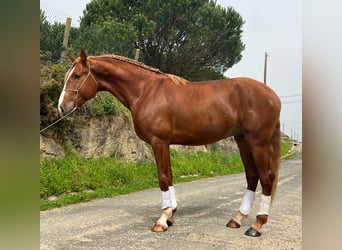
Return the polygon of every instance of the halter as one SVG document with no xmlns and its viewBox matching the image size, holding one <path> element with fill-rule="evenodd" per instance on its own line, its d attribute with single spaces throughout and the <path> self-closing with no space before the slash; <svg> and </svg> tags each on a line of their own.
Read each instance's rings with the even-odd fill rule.
<svg viewBox="0 0 342 250">
<path fill-rule="evenodd" d="M 40 130 L 40 133 L 44 131 L 57 123 L 71 114 L 78 108 L 77 105 L 78 95 L 81 89 L 87 80 L 89 76 L 91 76 L 96 84 L 98 89 L 99 84 L 91 72 L 90 68 L 90 64 L 88 61 L 88 73 L 86 77 L 81 84 L 78 89 L 74 90 L 75 89 L 65 89 L 62 91 L 69 92 L 75 92 L 76 94 L 76 99 L 75 106 L 71 111 L 54 122 L 46 127 L 44 129 Z M 67 83 L 66 81 L 65 84 Z"/>
<path fill-rule="evenodd" d="M 88 63 L 88 73 L 86 77 L 80 85 L 78 89 L 74 90 L 75 89 L 67 89 L 67 88 L 62 91 L 69 92 L 75 92 L 76 94 L 76 100 L 74 109 L 77 109 L 77 105 L 78 95 L 81 89 L 87 80 L 90 75 L 93 79 L 98 88 L 99 85 L 97 81 L 91 72 L 90 65 L 89 61 Z M 67 83 L 68 82 L 64 83 L 67 84 Z"/>
</svg>

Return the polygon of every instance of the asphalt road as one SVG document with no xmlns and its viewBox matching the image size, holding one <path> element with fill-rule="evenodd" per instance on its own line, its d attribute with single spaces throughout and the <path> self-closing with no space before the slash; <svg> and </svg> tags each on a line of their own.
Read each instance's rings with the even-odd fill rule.
<svg viewBox="0 0 342 250">
<path fill-rule="evenodd" d="M 101 199 L 42 212 L 40 214 L 40 249 L 181 249 L 302 249 L 302 158 L 300 156 L 293 160 L 283 162 L 281 167 L 276 199 L 272 205 L 268 223 L 263 227 L 264 231 L 262 236 L 258 238 L 247 237 L 244 233 L 254 221 L 258 207 L 260 192 L 259 188 L 250 215 L 243 223 L 240 229 L 232 229 L 225 227 L 227 222 L 240 206 L 240 202 L 245 188 L 245 179 L 244 174 L 239 174 L 205 179 L 188 183 L 180 183 L 175 185 L 178 203 L 178 211 L 175 216 L 175 224 L 163 233 L 153 233 L 150 229 L 161 213 L 160 206 L 160 192 L 157 188 L 111 198 Z"/>
</svg>

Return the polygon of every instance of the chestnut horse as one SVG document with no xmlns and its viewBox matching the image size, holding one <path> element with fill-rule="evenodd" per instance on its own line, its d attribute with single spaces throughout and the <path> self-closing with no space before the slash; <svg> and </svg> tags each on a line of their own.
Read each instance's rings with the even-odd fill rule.
<svg viewBox="0 0 342 250">
<path fill-rule="evenodd" d="M 177 205 L 170 160 L 169 144 L 194 145 L 210 144 L 227 137 L 234 136 L 244 165 L 247 183 L 247 188 L 243 196 L 240 208 L 236 215 L 225 225 L 231 228 L 239 228 L 243 219 L 249 214 L 255 196 L 255 192 L 259 179 L 262 187 L 261 199 L 255 223 L 244 234 L 251 236 L 260 236 L 262 231 L 262 225 L 267 222 L 271 203 L 277 185 L 280 160 L 280 101 L 276 94 L 267 86 L 255 80 L 247 78 L 238 78 L 199 82 L 190 82 L 180 77 L 162 72 L 137 61 L 120 56 L 112 55 L 88 56 L 82 48 L 79 58 L 69 57 L 73 64 L 65 75 L 65 84 L 59 99 L 58 108 L 61 115 L 66 115 L 73 111 L 90 99 L 99 91 L 107 91 L 111 93 L 127 107 L 131 112 L 135 130 L 138 136 L 152 147 L 157 167 L 159 184 L 161 190 L 162 206 L 162 215 L 153 226 L 152 231 L 157 232 L 166 231 L 168 227 L 174 223 L 174 215 L 177 209 Z"/>
</svg>

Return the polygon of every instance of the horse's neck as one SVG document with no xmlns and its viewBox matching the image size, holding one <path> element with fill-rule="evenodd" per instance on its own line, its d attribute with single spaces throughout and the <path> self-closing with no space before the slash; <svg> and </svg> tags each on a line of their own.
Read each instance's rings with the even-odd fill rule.
<svg viewBox="0 0 342 250">
<path fill-rule="evenodd" d="M 146 80 L 150 72 L 146 72 L 146 70 L 138 68 L 138 67 L 124 62 L 114 61 L 113 63 L 103 62 L 98 61 L 96 68 L 98 74 L 101 75 L 101 89 L 107 91 L 111 93 L 128 108 L 131 109 L 132 105 L 141 95 L 148 86 L 149 81 Z M 109 72 L 106 74 L 101 74 L 98 72 Z"/>
</svg>

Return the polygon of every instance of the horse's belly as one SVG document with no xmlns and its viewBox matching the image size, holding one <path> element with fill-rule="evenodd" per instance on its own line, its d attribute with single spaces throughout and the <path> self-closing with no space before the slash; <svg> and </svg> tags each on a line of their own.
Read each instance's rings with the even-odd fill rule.
<svg viewBox="0 0 342 250">
<path fill-rule="evenodd" d="M 170 144 L 176 144 L 194 146 L 205 145 L 214 143 L 227 137 L 231 136 L 232 135 L 227 135 L 225 136 L 209 136 L 211 137 L 205 136 L 187 136 L 177 137 L 172 139 Z"/>
<path fill-rule="evenodd" d="M 239 134 L 239 128 L 236 126 L 226 126 L 220 127 L 210 125 L 212 126 L 206 126 L 200 129 L 192 130 L 193 129 L 185 130 L 181 130 L 183 131 L 178 130 L 174 131 L 173 135 L 171 138 L 171 144 L 191 145 L 193 146 L 209 144 L 216 142 L 225 138 Z"/>
</svg>

